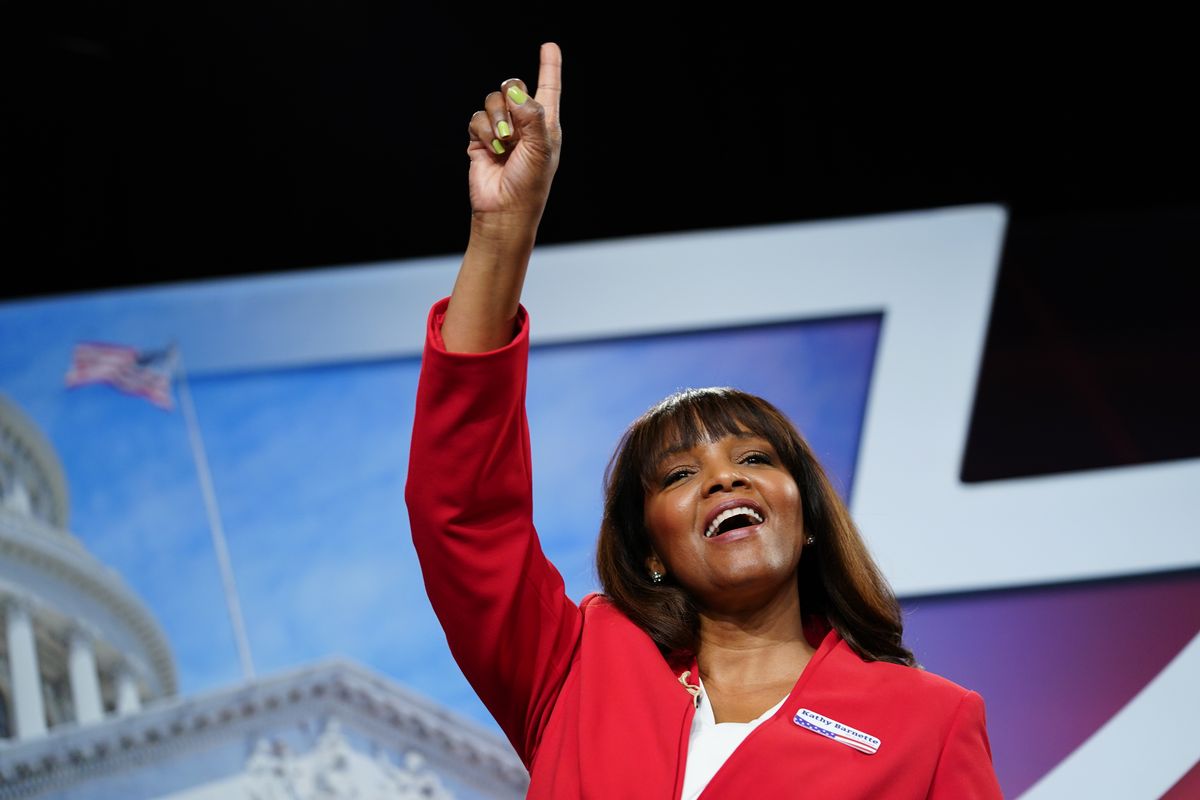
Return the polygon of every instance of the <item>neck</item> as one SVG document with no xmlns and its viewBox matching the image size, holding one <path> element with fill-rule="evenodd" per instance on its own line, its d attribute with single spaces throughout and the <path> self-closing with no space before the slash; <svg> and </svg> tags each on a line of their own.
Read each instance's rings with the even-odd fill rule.
<svg viewBox="0 0 1200 800">
<path fill-rule="evenodd" d="M 752 610 L 720 611 L 705 609 L 700 611 L 699 646 L 697 656 L 700 673 L 707 686 L 721 686 L 745 691 L 760 686 L 794 683 L 815 651 L 805 638 L 798 593 L 794 584 L 790 590 L 779 595 L 771 601 Z"/>
</svg>

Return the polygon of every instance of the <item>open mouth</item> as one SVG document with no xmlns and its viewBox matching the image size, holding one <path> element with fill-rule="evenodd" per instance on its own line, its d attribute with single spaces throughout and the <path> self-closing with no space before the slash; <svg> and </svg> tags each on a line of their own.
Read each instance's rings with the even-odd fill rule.
<svg viewBox="0 0 1200 800">
<path fill-rule="evenodd" d="M 728 532 L 758 524 L 764 521 L 763 516 L 756 510 L 747 506 L 739 506 L 721 511 L 710 523 L 704 534 L 705 538 L 713 538 Z"/>
</svg>

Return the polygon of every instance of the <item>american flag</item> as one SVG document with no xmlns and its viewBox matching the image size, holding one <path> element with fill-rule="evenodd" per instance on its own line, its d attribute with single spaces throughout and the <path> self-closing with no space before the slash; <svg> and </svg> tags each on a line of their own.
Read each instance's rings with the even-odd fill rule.
<svg viewBox="0 0 1200 800">
<path fill-rule="evenodd" d="M 177 355 L 173 346 L 163 350 L 142 352 L 130 347 L 105 343 L 85 342 L 76 345 L 73 351 L 71 367 L 66 375 L 66 386 L 73 387 L 96 383 L 107 383 L 124 392 L 145 398 L 160 407 L 169 410 L 174 407 L 171 391 L 171 384 Z"/>
</svg>

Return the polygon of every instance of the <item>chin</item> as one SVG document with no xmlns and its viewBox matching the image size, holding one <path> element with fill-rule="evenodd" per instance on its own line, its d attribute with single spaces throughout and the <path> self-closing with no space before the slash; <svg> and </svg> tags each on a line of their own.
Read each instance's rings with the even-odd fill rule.
<svg viewBox="0 0 1200 800">
<path fill-rule="evenodd" d="M 783 574 L 777 571 L 765 570 L 758 564 L 758 568 L 732 572 L 715 581 L 710 590 L 705 593 L 711 602 L 704 604 L 716 610 L 722 610 L 745 607 L 749 605 L 762 605 L 787 592 L 796 592 L 796 570 Z"/>
</svg>

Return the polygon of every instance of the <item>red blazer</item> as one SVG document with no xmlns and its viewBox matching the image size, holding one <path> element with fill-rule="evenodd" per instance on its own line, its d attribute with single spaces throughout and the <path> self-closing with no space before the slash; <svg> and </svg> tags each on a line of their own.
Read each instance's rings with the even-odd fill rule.
<svg viewBox="0 0 1200 800">
<path fill-rule="evenodd" d="M 440 339 L 446 299 L 431 311 L 418 394 L 406 493 L 414 542 L 430 598 L 458 664 L 531 772 L 530 798 L 680 798 L 694 704 L 679 675 L 688 665 L 670 665 L 649 637 L 600 595 L 590 595 L 578 606 L 566 596 L 560 575 L 544 556 L 532 523 L 530 446 L 524 405 L 528 354 L 528 317 L 521 308 L 515 340 L 501 349 L 483 354 L 448 353 Z M 835 631 L 828 630 L 780 711 L 750 734 L 713 778 L 702 797 L 919 798 L 954 800 L 1001 797 L 991 762 L 981 697 L 927 671 L 860 659 Z"/>
</svg>

